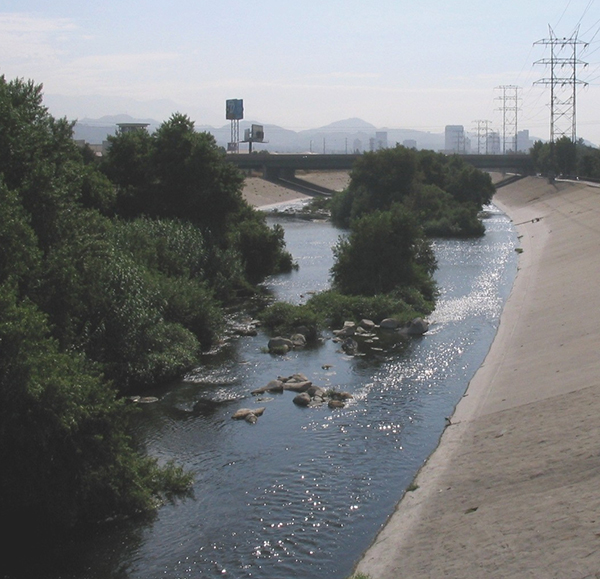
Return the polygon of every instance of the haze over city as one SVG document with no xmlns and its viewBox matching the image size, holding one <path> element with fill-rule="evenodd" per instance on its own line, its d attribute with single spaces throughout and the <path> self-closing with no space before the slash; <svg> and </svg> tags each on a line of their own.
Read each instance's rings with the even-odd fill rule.
<svg viewBox="0 0 600 579">
<path fill-rule="evenodd" d="M 501 124 L 501 86 L 520 86 L 518 126 L 541 138 L 549 138 L 549 87 L 536 82 L 548 77 L 549 45 L 538 42 L 552 35 L 588 42 L 578 47 L 577 136 L 600 145 L 600 33 L 600 4 L 594 0 L 507 0 L 491 4 L 475 0 L 457 2 L 388 0 L 361 1 L 309 0 L 299 3 L 265 0 L 259 3 L 225 0 L 219 2 L 178 0 L 168 3 L 155 1 L 86 3 L 79 1 L 6 0 L 0 10 L 0 75 L 32 79 L 44 85 L 45 103 L 53 114 L 71 119 L 94 118 L 125 113 L 134 117 L 164 120 L 176 111 L 187 114 L 199 125 L 224 126 L 226 99 L 244 99 L 245 118 L 298 131 L 356 117 L 382 128 L 402 128 L 441 133 L 450 124 L 472 129 L 474 121 L 485 119 L 497 131 Z"/>
</svg>

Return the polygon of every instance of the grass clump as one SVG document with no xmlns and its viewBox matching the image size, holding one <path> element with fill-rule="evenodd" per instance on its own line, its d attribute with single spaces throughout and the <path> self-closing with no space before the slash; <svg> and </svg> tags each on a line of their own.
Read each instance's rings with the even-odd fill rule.
<svg viewBox="0 0 600 579">
<path fill-rule="evenodd" d="M 324 291 L 311 297 L 305 305 L 295 305 L 287 303 L 276 303 L 265 309 L 261 316 L 261 320 L 265 328 L 273 335 L 290 335 L 298 331 L 300 327 L 308 328 L 309 332 L 307 339 L 315 339 L 323 329 L 335 329 L 341 327 L 345 321 L 359 322 L 363 319 L 369 319 L 377 323 L 386 318 L 392 317 L 404 324 L 417 317 L 429 314 L 433 310 L 434 302 L 426 299 L 419 291 L 405 288 L 389 294 L 380 294 L 373 296 L 346 295 L 333 290 Z"/>
<path fill-rule="evenodd" d="M 261 322 L 272 335 L 290 335 L 297 332 L 300 327 L 308 328 L 309 332 L 307 339 L 315 338 L 324 327 L 318 314 L 313 308 L 308 305 L 297 305 L 281 302 L 277 302 L 266 308 L 261 315 Z"/>
</svg>

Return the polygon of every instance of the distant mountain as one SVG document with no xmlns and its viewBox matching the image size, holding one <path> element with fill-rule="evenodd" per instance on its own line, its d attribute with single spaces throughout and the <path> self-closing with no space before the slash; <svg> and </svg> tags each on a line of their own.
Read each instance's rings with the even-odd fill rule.
<svg viewBox="0 0 600 579">
<path fill-rule="evenodd" d="M 359 118 L 351 118 L 344 120 L 336 121 L 318 129 L 311 129 L 306 131 L 302 131 L 302 133 L 308 133 L 313 132 L 326 133 L 330 132 L 337 133 L 372 132 L 379 130 L 375 126 Z"/>
<path fill-rule="evenodd" d="M 376 137 L 378 133 L 387 133 L 387 146 L 393 147 L 408 140 L 415 141 L 418 149 L 441 150 L 444 145 L 444 135 L 406 129 L 379 129 L 358 117 L 334 122 L 323 127 L 295 132 L 276 125 L 264 124 L 265 143 L 253 143 L 253 151 L 267 150 L 274 153 L 348 153 L 357 150 L 361 152 L 374 149 L 379 146 Z M 102 144 L 108 136 L 116 134 L 118 123 L 138 122 L 147 123 L 149 132 L 153 132 L 161 123 L 151 118 L 141 119 L 122 114 L 101 117 L 97 119 L 85 118 L 77 121 L 74 128 L 74 139 L 83 140 L 91 144 Z M 207 125 L 196 125 L 196 130 L 208 132 L 213 135 L 218 145 L 226 148 L 231 139 L 231 123 L 220 127 L 214 127 Z M 254 124 L 263 125 L 258 121 L 239 121 L 240 141 L 244 140 L 244 132 Z M 249 146 L 241 141 L 239 150 L 243 151 Z"/>
<path fill-rule="evenodd" d="M 137 119 L 125 114 L 121 114 L 115 115 L 104 116 L 98 119 L 94 119 L 84 118 L 78 121 L 81 124 L 91 126 L 112 126 L 121 123 L 147 123 L 151 125 L 159 125 L 158 121 L 151 119 Z"/>
</svg>

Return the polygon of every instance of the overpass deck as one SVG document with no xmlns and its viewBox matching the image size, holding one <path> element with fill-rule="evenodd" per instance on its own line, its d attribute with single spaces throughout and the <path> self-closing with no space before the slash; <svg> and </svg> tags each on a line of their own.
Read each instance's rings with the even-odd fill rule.
<svg viewBox="0 0 600 579">
<path fill-rule="evenodd" d="M 350 170 L 358 158 L 363 155 L 357 154 L 280 154 L 256 153 L 254 154 L 228 154 L 226 158 L 240 169 L 260 171 L 267 178 L 293 178 L 296 170 Z M 466 162 L 477 168 L 482 169 L 508 171 L 523 174 L 533 174 L 533 166 L 530 156 L 525 154 L 508 154 L 506 155 L 457 155 Z"/>
</svg>

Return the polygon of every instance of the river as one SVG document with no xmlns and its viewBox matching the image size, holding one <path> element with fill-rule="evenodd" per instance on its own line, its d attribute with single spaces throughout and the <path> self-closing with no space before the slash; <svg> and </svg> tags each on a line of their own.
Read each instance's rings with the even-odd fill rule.
<svg viewBox="0 0 600 579">
<path fill-rule="evenodd" d="M 179 384 L 158 391 L 159 402 L 143 406 L 137 430 L 151 454 L 161 462 L 174 459 L 195 474 L 194 496 L 164 505 L 151 520 L 113 526 L 53 551 L 51 558 L 40 559 L 29 575 L 58 579 L 165 579 L 211 577 L 278 579 L 323 577 L 341 579 L 348 576 L 408 487 L 420 467 L 435 448 L 446 422 L 493 342 L 502 309 L 516 275 L 516 235 L 508 218 L 491 205 L 484 238 L 472 240 L 437 240 L 433 243 L 439 266 L 436 276 L 441 294 L 427 334 L 360 357 L 347 357 L 329 335 L 320 346 L 276 357 L 265 352 L 267 335 L 234 339 L 220 352 L 205 355 L 203 366 Z M 331 248 L 341 234 L 328 223 L 283 220 L 287 245 L 300 267 L 298 271 L 268 280 L 267 286 L 281 299 L 301 304 L 313 292 L 327 288 L 332 258 Z M 305 374 L 317 385 L 349 391 L 354 397 L 344 409 L 300 408 L 292 403 L 293 393 L 273 394 L 258 400 L 249 393 L 280 375 L 287 376 L 297 372 Z M 255 425 L 230 419 L 237 408 L 263 406 L 267 409 Z"/>
</svg>

